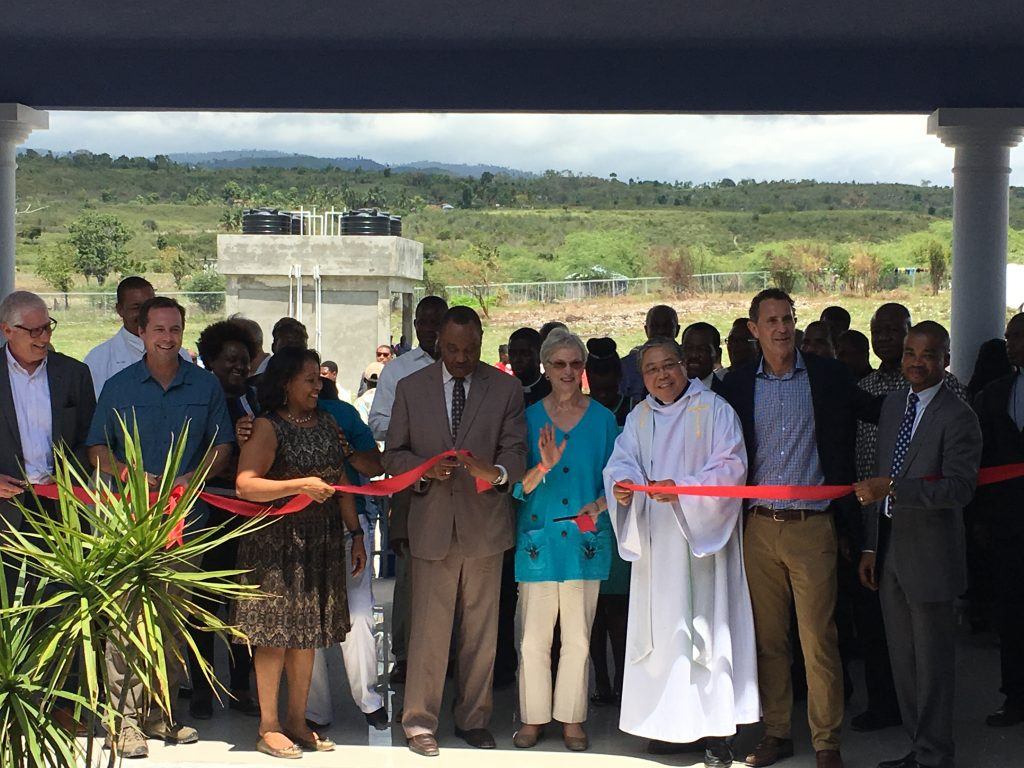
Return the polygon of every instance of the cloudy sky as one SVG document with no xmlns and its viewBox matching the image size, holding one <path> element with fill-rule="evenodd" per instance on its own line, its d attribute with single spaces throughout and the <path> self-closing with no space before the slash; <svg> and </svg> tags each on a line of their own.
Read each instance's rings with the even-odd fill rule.
<svg viewBox="0 0 1024 768">
<path fill-rule="evenodd" d="M 391 164 L 422 160 L 458 163 L 487 163 L 536 172 L 552 169 L 606 176 L 613 171 L 623 178 L 705 181 L 723 178 L 808 179 L 869 182 L 880 181 L 951 183 L 952 151 L 926 133 L 926 116 L 762 116 L 481 114 L 320 114 L 85 112 L 50 112 L 50 130 L 35 133 L 25 146 L 60 151 L 86 149 L 99 153 L 137 155 L 247 149 L 277 150 L 331 157 L 360 156 Z M 1014 172 L 1011 182 L 1024 185 L 1024 167 Z M 1015 149 L 1010 160 L 1021 165 L 1019 151 Z"/>
</svg>

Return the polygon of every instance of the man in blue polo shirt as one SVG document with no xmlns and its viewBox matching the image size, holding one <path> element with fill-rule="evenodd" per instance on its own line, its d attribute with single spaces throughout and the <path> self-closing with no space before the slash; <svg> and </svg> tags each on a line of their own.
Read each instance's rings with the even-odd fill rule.
<svg viewBox="0 0 1024 768">
<path fill-rule="evenodd" d="M 372 568 L 368 567 L 357 577 L 347 576 L 348 605 L 352 627 L 340 648 L 353 699 L 362 712 L 368 724 L 380 731 L 388 727 L 388 713 L 382 697 L 375 688 L 377 681 L 377 655 L 374 631 L 372 581 Z M 344 435 L 345 471 L 349 484 L 361 485 L 366 477 L 376 477 L 384 472 L 378 447 L 369 428 L 362 420 L 356 408 L 345 401 L 320 397 L 319 406 L 333 417 Z M 331 659 L 338 652 L 333 648 L 317 649 L 305 716 L 308 720 L 323 725 L 331 723 L 333 706 L 331 700 L 328 669 Z M 372 557 L 372 541 L 365 496 L 356 495 L 356 505 L 367 548 L 367 555 Z M 351 546 L 350 541 L 346 543 L 347 554 Z"/>
<path fill-rule="evenodd" d="M 124 437 L 117 417 L 138 430 L 144 466 L 153 487 L 158 486 L 173 439 L 183 433 L 184 424 L 188 421 L 188 435 L 175 485 L 186 485 L 197 470 L 208 464 L 210 475 L 215 477 L 229 459 L 235 438 L 222 389 L 214 375 L 180 358 L 186 311 L 174 300 L 163 296 L 147 300 L 139 310 L 139 334 L 145 349 L 145 358 L 111 377 L 103 387 L 86 441 L 91 462 L 103 472 L 118 476 L 125 467 Z M 107 646 L 108 701 L 121 708 L 123 717 L 116 744 L 120 757 L 147 757 L 146 736 L 174 743 L 191 743 L 198 740 L 196 729 L 174 722 L 148 700 L 140 682 L 131 678 L 122 657 Z M 168 690 L 176 692 L 183 670 L 169 651 L 167 655 Z M 182 642 L 182 638 L 170 639 L 169 645 Z"/>
</svg>

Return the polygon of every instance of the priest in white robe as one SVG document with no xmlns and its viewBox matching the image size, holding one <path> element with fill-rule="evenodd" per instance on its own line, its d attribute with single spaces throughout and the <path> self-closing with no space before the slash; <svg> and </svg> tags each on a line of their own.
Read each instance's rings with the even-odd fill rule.
<svg viewBox="0 0 1024 768">
<path fill-rule="evenodd" d="M 660 742 L 686 743 L 704 739 L 707 766 L 725 766 L 733 759 L 729 742 L 739 724 L 758 722 L 760 718 L 753 619 L 741 551 L 741 500 L 709 496 L 633 493 L 617 485 L 743 485 L 746 477 L 746 454 L 740 422 L 730 405 L 697 380 L 687 380 L 681 348 L 671 339 L 651 339 L 640 351 L 640 368 L 649 395 L 630 413 L 604 473 L 607 499 L 621 557 L 633 563 L 620 724 L 623 731 Z"/>
</svg>

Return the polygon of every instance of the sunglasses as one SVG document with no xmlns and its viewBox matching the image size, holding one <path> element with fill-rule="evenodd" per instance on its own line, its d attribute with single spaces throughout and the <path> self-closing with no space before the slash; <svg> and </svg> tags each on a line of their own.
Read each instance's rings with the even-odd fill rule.
<svg viewBox="0 0 1024 768">
<path fill-rule="evenodd" d="M 554 370 L 560 371 L 564 370 L 568 367 L 575 371 L 581 371 L 584 367 L 584 362 L 581 360 L 568 361 L 560 360 L 546 362 L 545 367 Z"/>
</svg>

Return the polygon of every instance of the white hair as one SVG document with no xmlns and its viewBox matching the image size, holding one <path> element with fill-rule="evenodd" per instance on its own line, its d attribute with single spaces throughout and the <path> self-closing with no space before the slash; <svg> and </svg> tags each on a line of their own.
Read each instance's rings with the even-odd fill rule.
<svg viewBox="0 0 1024 768">
<path fill-rule="evenodd" d="M 588 356 L 588 351 L 583 341 L 575 334 L 564 328 L 556 327 L 551 331 L 542 344 L 540 351 L 540 358 L 542 363 L 547 363 L 556 351 L 563 348 L 569 348 L 578 350 L 584 363 Z"/>
<path fill-rule="evenodd" d="M 0 323 L 13 326 L 21 323 L 26 312 L 35 309 L 41 309 L 48 312 L 48 307 L 45 301 L 37 294 L 22 290 L 12 292 L 0 302 Z"/>
</svg>

